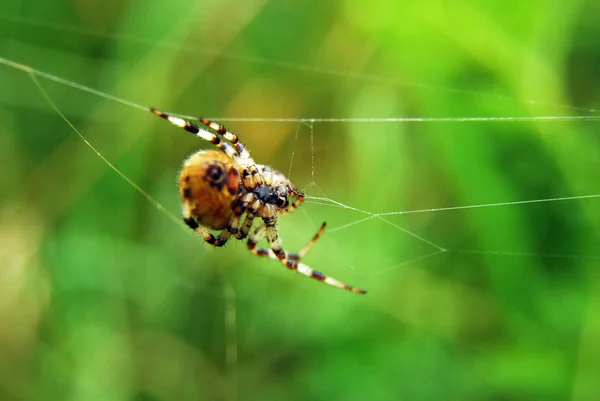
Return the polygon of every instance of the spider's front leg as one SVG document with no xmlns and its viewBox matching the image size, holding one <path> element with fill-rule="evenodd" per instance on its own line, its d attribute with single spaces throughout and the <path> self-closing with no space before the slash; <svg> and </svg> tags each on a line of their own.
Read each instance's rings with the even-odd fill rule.
<svg viewBox="0 0 600 401">
<path fill-rule="evenodd" d="M 297 197 L 293 202 L 284 207 L 279 210 L 279 215 L 284 215 L 292 211 L 301 205 L 305 197 L 305 194 L 301 192 L 290 183 L 289 183 L 287 188 L 290 195 Z"/>
</svg>

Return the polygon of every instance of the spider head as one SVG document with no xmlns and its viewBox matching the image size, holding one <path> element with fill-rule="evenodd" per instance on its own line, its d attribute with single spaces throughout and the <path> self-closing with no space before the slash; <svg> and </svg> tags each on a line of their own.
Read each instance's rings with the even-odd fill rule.
<svg viewBox="0 0 600 401">
<path fill-rule="evenodd" d="M 284 207 L 288 204 L 287 192 L 287 188 L 280 186 L 271 186 L 264 184 L 259 184 L 253 191 L 254 195 L 265 204 L 275 205 L 279 208 Z"/>
<path fill-rule="evenodd" d="M 286 210 L 281 213 L 286 213 L 299 206 L 302 202 L 305 196 L 306 195 L 299 190 L 292 184 L 288 180 L 285 190 L 286 194 L 285 199 L 285 204 L 279 207 Z M 292 197 L 293 201 L 290 200 Z"/>
<path fill-rule="evenodd" d="M 288 206 L 289 205 L 288 192 L 288 188 L 280 186 L 276 188 L 277 197 L 275 200 L 275 205 L 279 208 L 284 208 Z"/>
<path fill-rule="evenodd" d="M 284 209 L 289 207 L 291 203 L 295 203 L 297 206 L 301 202 L 305 195 L 296 188 L 292 183 L 288 181 L 283 185 L 275 187 L 275 193 L 278 195 L 273 203 L 280 209 Z"/>
</svg>

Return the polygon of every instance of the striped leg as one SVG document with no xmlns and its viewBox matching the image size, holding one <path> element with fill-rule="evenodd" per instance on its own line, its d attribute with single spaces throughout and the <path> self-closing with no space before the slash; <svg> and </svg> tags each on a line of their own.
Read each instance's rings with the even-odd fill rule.
<svg viewBox="0 0 600 401">
<path fill-rule="evenodd" d="M 242 167 L 242 177 L 247 187 L 254 188 L 263 183 L 262 177 L 249 153 L 244 146 L 233 133 L 226 130 L 223 126 L 202 118 L 199 120 L 204 124 L 216 131 L 235 146 L 235 150 L 229 143 L 221 141 L 219 137 L 212 133 L 202 129 L 188 121 L 181 118 L 170 115 L 153 108 L 149 108 L 152 113 L 193 134 L 203 139 L 212 143 L 221 149 L 238 164 Z"/>
<path fill-rule="evenodd" d="M 247 237 L 248 235 L 254 220 L 255 216 L 255 215 L 251 213 L 247 213 L 245 218 L 238 233 L 236 233 L 236 238 L 240 240 L 241 240 Z"/>
<path fill-rule="evenodd" d="M 323 222 L 319 230 L 307 244 L 296 254 L 290 253 L 287 254 L 288 259 L 296 260 L 298 261 L 302 259 L 310 250 L 316 242 L 321 236 L 324 232 L 327 224 Z"/>
<path fill-rule="evenodd" d="M 214 246 L 220 247 L 224 245 L 228 240 L 231 236 L 231 232 L 227 230 L 222 231 L 217 238 L 207 229 L 199 224 L 193 217 L 184 217 L 183 220 L 185 224 L 201 236 L 208 243 Z"/>
<path fill-rule="evenodd" d="M 249 153 L 243 144 L 241 143 L 236 135 L 229 131 L 223 126 L 219 124 L 201 117 L 198 119 L 201 123 L 211 128 L 228 140 L 235 146 L 238 153 L 244 159 L 251 159 Z"/>
<path fill-rule="evenodd" d="M 260 225 L 252 234 L 248 240 L 247 246 L 250 251 L 256 255 L 278 260 L 288 268 L 306 276 L 336 287 L 344 289 L 357 293 L 363 294 L 367 291 L 350 286 L 330 277 L 325 276 L 324 274 L 314 270 L 308 266 L 298 261 L 307 253 L 322 234 L 325 228 L 325 224 L 322 225 L 320 229 L 310 242 L 297 254 L 289 254 L 280 248 L 277 252 L 273 247 L 273 243 L 269 241 L 271 248 L 257 248 L 256 245 L 261 239 L 268 235 L 269 226 L 265 224 Z M 283 258 L 276 255 L 283 253 Z"/>
<path fill-rule="evenodd" d="M 297 192 L 297 199 L 286 207 L 285 209 L 280 210 L 280 214 L 283 215 L 288 213 L 297 208 L 303 201 L 305 196 L 303 193 Z"/>
<path fill-rule="evenodd" d="M 239 164 L 244 167 L 247 167 L 250 172 L 251 178 L 251 182 L 248 186 L 252 189 L 265 182 L 264 181 L 261 174 L 250 155 L 244 144 L 240 142 L 238 137 L 222 125 L 204 118 L 202 117 L 198 117 L 200 122 L 214 130 L 232 143 L 235 147 L 240 156 Z"/>
<path fill-rule="evenodd" d="M 254 194 L 250 192 L 245 195 L 242 199 L 238 207 L 234 207 L 234 211 L 241 214 L 244 210 L 246 212 L 246 216 L 240 228 L 239 232 L 236 233 L 236 238 L 241 240 L 247 237 L 253 223 L 253 221 L 257 214 L 259 208 L 261 204 L 261 200 L 255 198 Z"/>
<path fill-rule="evenodd" d="M 183 129 L 213 144 L 223 150 L 228 156 L 234 160 L 238 160 L 240 155 L 233 147 L 226 142 L 221 141 L 219 137 L 214 134 L 200 128 L 190 122 L 178 117 L 171 116 L 158 110 L 151 108 L 150 111 L 154 114 L 169 121 L 174 125 Z"/>
<path fill-rule="evenodd" d="M 230 237 L 236 233 L 239 222 L 240 215 L 235 212 L 226 229 L 224 230 L 216 237 L 205 227 L 199 224 L 197 220 L 191 214 L 187 204 L 184 204 L 182 212 L 184 223 L 202 237 L 205 241 L 214 246 L 221 247 L 230 239 Z"/>
<path fill-rule="evenodd" d="M 237 236 L 239 232 L 240 218 L 241 216 L 238 214 L 234 214 L 227 227 L 226 230 L 228 232 L 232 235 Z M 223 233 L 220 234 L 223 235 Z"/>
<path fill-rule="evenodd" d="M 256 244 L 266 235 L 266 226 L 263 224 L 257 228 L 248 241 L 248 248 L 256 255 L 268 257 L 274 259 L 278 259 L 270 248 L 256 248 Z M 285 251 L 286 258 L 289 259 L 299 261 L 306 256 L 316 242 L 321 236 L 325 230 L 327 223 L 323 223 L 319 230 L 307 244 L 297 253 L 292 253 Z"/>
</svg>

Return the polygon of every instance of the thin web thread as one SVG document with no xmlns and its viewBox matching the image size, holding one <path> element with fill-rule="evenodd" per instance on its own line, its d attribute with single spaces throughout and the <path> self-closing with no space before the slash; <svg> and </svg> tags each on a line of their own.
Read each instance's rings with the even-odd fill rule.
<svg viewBox="0 0 600 401">
<path fill-rule="evenodd" d="M 450 211 L 470 209 L 496 207 L 539 203 L 589 199 L 600 198 L 600 194 L 593 194 L 589 195 L 550 198 L 531 200 L 501 202 L 485 204 L 468 205 L 437 208 L 411 210 L 392 212 L 376 213 L 372 213 L 351 207 L 325 197 L 321 197 L 307 196 L 306 198 L 308 203 L 316 204 L 326 206 L 330 206 L 353 210 L 368 214 L 371 216 L 360 221 L 362 222 L 377 217 L 431 212 Z"/>
<path fill-rule="evenodd" d="M 30 72 L 30 76 L 37 87 L 48 102 L 56 112 L 73 130 L 88 147 L 103 161 L 115 172 L 142 195 L 158 209 L 166 215 L 179 226 L 187 232 L 190 232 L 185 226 L 180 219 L 167 209 L 159 202 L 123 173 L 107 159 L 89 142 L 60 110 L 54 102 L 49 96 L 37 78 L 35 74 Z"/>
<path fill-rule="evenodd" d="M 374 213 L 349 206 L 324 196 L 322 197 L 306 196 L 307 203 L 338 207 L 363 213 L 368 215 L 368 217 L 329 230 L 330 233 L 376 218 L 438 249 L 438 251 L 416 258 L 415 261 L 444 252 L 453 252 L 487 254 L 511 256 L 546 256 L 558 258 L 577 258 L 600 259 L 598 256 L 575 255 L 569 254 L 548 254 L 493 251 L 459 250 L 446 249 L 385 219 L 385 216 L 479 208 L 488 207 L 496 207 L 534 203 L 600 198 L 600 194 L 587 195 L 495 203 L 414 210 L 380 213 Z M 105 163 L 156 207 L 187 232 L 189 232 L 177 217 L 130 179 L 122 173 L 95 148 L 74 126 L 58 108 L 38 81 L 37 76 L 45 78 L 128 106 L 147 111 L 148 107 L 85 86 L 32 68 L 5 58 L 0 58 L 0 63 L 28 73 L 42 94 L 60 116 L 77 134 Z M 307 123 L 313 133 L 313 123 L 318 122 L 371 122 L 383 121 L 387 119 L 312 119 L 267 119 L 267 121 L 294 121 L 300 123 Z M 514 117 L 506 117 L 493 118 L 439 119 L 416 119 L 420 122 L 433 121 L 507 121 Z M 589 120 L 594 121 L 600 119 L 600 116 L 574 116 L 570 117 L 560 116 L 527 117 L 529 122 L 539 118 L 560 121 L 565 118 Z M 313 180 L 309 185 L 315 187 L 324 195 L 314 180 L 314 139 L 311 134 L 311 141 Z M 177 114 L 173 114 L 183 118 L 194 119 L 194 117 Z M 412 121 L 411 117 L 407 119 L 402 118 L 394 121 Z M 254 121 L 266 121 L 263 119 L 250 119 Z M 245 119 L 235 119 L 241 121 L 249 121 Z M 524 117 L 517 117 L 522 122 Z"/>
<path fill-rule="evenodd" d="M 384 117 L 362 118 L 252 118 L 242 117 L 238 118 L 218 117 L 210 117 L 225 122 L 254 122 L 258 123 L 269 122 L 277 122 L 281 123 L 286 122 L 323 123 L 392 123 L 396 122 L 413 123 L 426 123 L 471 122 L 560 122 L 587 121 L 600 121 L 600 116 L 506 116 L 502 117 L 402 117 Z M 184 118 L 195 118 L 191 116 L 181 116 Z"/>
<path fill-rule="evenodd" d="M 360 80 L 366 82 L 398 86 L 411 87 L 428 90 L 445 92 L 471 96 L 488 97 L 521 103 L 548 106 L 556 108 L 597 113 L 599 110 L 568 105 L 550 103 L 537 100 L 525 100 L 521 101 L 505 95 L 485 93 L 455 88 L 443 87 L 399 80 L 394 78 L 336 70 L 278 60 L 246 55 L 228 54 L 203 48 L 199 48 L 163 40 L 158 41 L 131 35 L 110 33 L 103 31 L 93 30 L 76 27 L 70 27 L 24 18 L 14 15 L 0 15 L 0 19 L 59 31 L 77 33 L 77 34 L 146 45 L 153 47 L 160 47 L 182 51 L 192 54 L 200 54 L 211 55 L 238 61 L 257 63 L 316 74 L 333 76 L 348 79 Z M 227 120 L 219 119 L 223 121 L 239 121 L 234 119 Z M 248 122 L 248 119 L 238 120 Z M 275 120 L 279 121 L 291 121 L 289 120 Z"/>
<path fill-rule="evenodd" d="M 473 122 L 561 122 L 584 121 L 600 121 L 600 116 L 512 116 L 490 117 L 391 117 L 381 118 L 377 117 L 371 118 L 240 118 L 206 117 L 210 119 L 225 122 L 280 122 L 313 123 L 384 123 L 388 122 L 423 123 Z M 147 111 L 149 107 L 82 85 L 7 59 L 0 57 L 0 64 L 24 71 L 77 89 L 86 92 L 141 110 Z M 199 116 L 194 116 L 168 112 L 168 114 L 182 118 L 196 120 Z"/>
<path fill-rule="evenodd" d="M 292 151 L 290 159 L 290 162 L 289 169 L 287 177 L 291 177 L 291 175 L 293 163 L 295 153 L 296 152 Z M 296 145 L 300 128 L 300 123 L 298 123 L 297 126 L 294 138 L 294 145 Z"/>
</svg>

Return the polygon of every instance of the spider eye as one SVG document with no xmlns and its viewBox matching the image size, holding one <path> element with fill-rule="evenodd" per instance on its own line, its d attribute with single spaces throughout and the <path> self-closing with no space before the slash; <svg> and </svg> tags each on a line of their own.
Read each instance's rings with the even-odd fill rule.
<svg viewBox="0 0 600 401">
<path fill-rule="evenodd" d="M 213 183 L 218 183 L 222 182 L 225 178 L 225 172 L 223 166 L 219 163 L 214 163 L 209 166 L 206 170 L 206 178 L 212 182 Z"/>
</svg>

